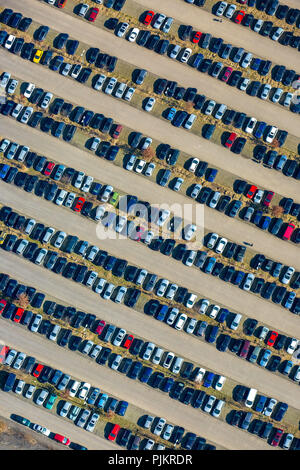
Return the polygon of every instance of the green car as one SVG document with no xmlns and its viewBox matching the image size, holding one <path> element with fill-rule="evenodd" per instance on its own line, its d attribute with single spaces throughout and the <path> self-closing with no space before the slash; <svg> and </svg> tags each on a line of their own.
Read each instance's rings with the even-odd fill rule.
<svg viewBox="0 0 300 470">
<path fill-rule="evenodd" d="M 13 420 L 25 426 L 29 427 L 31 423 L 31 421 L 23 417 L 18 415 L 12 414 L 11 417 Z"/>
<path fill-rule="evenodd" d="M 113 192 L 113 193 L 110 199 L 109 203 L 115 206 L 117 205 L 119 198 L 120 194 L 117 192 Z"/>
<path fill-rule="evenodd" d="M 51 393 L 45 405 L 46 408 L 48 409 L 52 409 L 55 402 L 57 398 L 57 395 L 56 395 L 52 393 Z"/>
</svg>

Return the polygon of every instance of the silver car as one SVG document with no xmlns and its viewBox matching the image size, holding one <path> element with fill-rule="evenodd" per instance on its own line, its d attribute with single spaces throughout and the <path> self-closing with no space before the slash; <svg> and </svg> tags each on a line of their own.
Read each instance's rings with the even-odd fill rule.
<svg viewBox="0 0 300 470">
<path fill-rule="evenodd" d="M 12 79 L 9 83 L 6 89 L 7 94 L 11 94 L 10 95 L 14 93 L 16 89 L 18 84 L 18 80 Z"/>
<path fill-rule="evenodd" d="M 164 429 L 161 435 L 162 438 L 166 440 L 169 440 L 174 429 L 174 426 L 171 424 L 167 424 Z"/>
<path fill-rule="evenodd" d="M 119 37 L 123 37 L 125 34 L 129 26 L 129 23 L 123 22 L 121 22 L 118 26 L 116 33 L 117 36 Z"/>
<path fill-rule="evenodd" d="M 24 395 L 26 397 L 24 398 L 30 399 L 32 398 L 34 393 L 36 389 L 36 387 L 34 385 L 30 384 L 27 389 Z"/>
<path fill-rule="evenodd" d="M 59 248 L 61 247 L 67 235 L 65 232 L 61 231 L 59 231 L 56 236 L 55 241 L 53 244 L 54 247 Z"/>
<path fill-rule="evenodd" d="M 27 124 L 33 112 L 33 108 L 31 107 L 25 107 L 25 109 L 23 109 L 22 114 L 20 120 L 21 123 Z"/>
<path fill-rule="evenodd" d="M 19 352 L 14 362 L 13 367 L 15 369 L 19 370 L 22 366 L 27 356 L 25 353 L 21 352 Z"/>
<path fill-rule="evenodd" d="M 22 106 L 19 102 L 15 107 L 11 113 L 11 117 L 12 117 L 16 119 L 20 114 L 23 108 L 23 104 Z"/>
<path fill-rule="evenodd" d="M 18 380 L 17 384 L 14 391 L 17 395 L 21 395 L 21 394 L 23 391 L 25 384 L 24 380 Z"/>
<path fill-rule="evenodd" d="M 83 428 L 85 425 L 91 413 L 92 412 L 86 409 L 83 409 L 82 412 L 75 423 L 77 426 Z"/>
<path fill-rule="evenodd" d="M 117 334 L 112 342 L 113 345 L 116 346 L 120 346 L 126 334 L 126 330 L 124 329 L 119 329 L 118 333 Z"/>
<path fill-rule="evenodd" d="M 101 416 L 97 413 L 93 413 L 88 422 L 85 429 L 90 432 L 93 432 L 98 421 L 100 417 Z"/>
<path fill-rule="evenodd" d="M 228 3 L 224 1 L 221 1 L 215 13 L 216 16 L 222 16 L 225 11 L 226 7 L 227 9 Z"/>
<path fill-rule="evenodd" d="M 18 353 L 15 350 L 11 349 L 6 357 L 4 364 L 10 366 L 11 366 L 12 363 L 16 357 Z"/>
<path fill-rule="evenodd" d="M 72 404 L 70 402 L 66 401 L 60 411 L 59 414 L 62 417 L 66 417 L 70 410 L 72 406 Z"/>
<path fill-rule="evenodd" d="M 214 108 L 216 104 L 217 103 L 213 100 L 209 100 L 206 104 L 204 114 L 207 115 L 211 115 Z"/>
<path fill-rule="evenodd" d="M 45 94 L 41 103 L 40 106 L 43 109 L 47 109 L 50 103 L 52 98 L 53 98 L 53 94 L 49 92 L 45 92 L 47 93 Z"/>
<path fill-rule="evenodd" d="M 163 418 L 159 418 L 159 419 L 153 430 L 153 434 L 160 436 L 164 427 L 166 423 L 166 419 Z"/>
<path fill-rule="evenodd" d="M 147 346 L 142 356 L 142 359 L 147 360 L 149 360 L 155 348 L 155 344 L 150 342 L 148 342 Z"/>
<path fill-rule="evenodd" d="M 102 293 L 102 297 L 106 300 L 110 299 L 110 298 L 115 287 L 115 285 L 111 283 L 107 283 Z"/>
<path fill-rule="evenodd" d="M 242 288 L 247 291 L 249 291 L 253 282 L 255 278 L 255 277 L 252 273 L 248 273 L 243 283 L 243 287 Z"/>
<path fill-rule="evenodd" d="M 161 297 L 165 294 L 166 290 L 169 285 L 169 281 L 166 279 L 161 279 L 158 286 L 156 290 L 156 295 L 160 297 Z"/>
<path fill-rule="evenodd" d="M 114 300 L 115 303 L 121 303 L 123 301 L 124 297 L 125 296 L 127 291 L 127 287 L 123 286 L 119 286 L 117 293 L 113 300 Z"/>
<path fill-rule="evenodd" d="M 38 314 L 36 315 L 35 315 L 34 319 L 30 327 L 30 331 L 35 332 L 37 332 L 42 320 L 42 315 Z"/>
<path fill-rule="evenodd" d="M 153 28 L 158 29 L 161 27 L 166 18 L 166 15 L 164 14 L 158 14 L 155 20 L 152 25 Z"/>
<path fill-rule="evenodd" d="M 216 397 L 212 395 L 210 395 L 203 409 L 205 412 L 210 413 L 214 404 L 216 400 Z"/>
<path fill-rule="evenodd" d="M 260 98 L 264 100 L 266 100 L 268 98 L 271 88 L 272 88 L 271 85 L 267 84 L 264 84 L 261 89 L 259 95 Z"/>
<path fill-rule="evenodd" d="M 111 364 L 110 363 L 110 367 L 114 370 L 117 370 L 122 360 L 123 359 L 121 355 L 115 355 L 115 356 Z"/>
<path fill-rule="evenodd" d="M 114 88 L 117 82 L 117 79 L 115 77 L 111 77 L 104 89 L 104 92 L 107 94 L 111 95 Z"/>
<path fill-rule="evenodd" d="M 76 194 L 72 192 L 70 192 L 66 198 L 64 202 L 64 206 L 67 207 L 71 207 L 73 204 L 75 200 L 76 196 Z"/>
<path fill-rule="evenodd" d="M 99 90 L 101 89 L 104 83 L 104 82 L 106 79 L 107 78 L 106 75 L 102 74 L 101 73 L 93 85 L 93 88 L 98 91 Z"/>
<path fill-rule="evenodd" d="M 44 403 L 49 393 L 49 392 L 45 390 L 41 390 L 41 391 L 37 397 L 35 401 L 36 404 L 40 406 Z"/>
</svg>

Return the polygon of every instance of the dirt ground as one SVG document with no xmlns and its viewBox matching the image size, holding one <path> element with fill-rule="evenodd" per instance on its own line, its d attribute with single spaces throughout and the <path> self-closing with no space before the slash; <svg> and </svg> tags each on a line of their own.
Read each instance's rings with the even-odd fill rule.
<svg viewBox="0 0 300 470">
<path fill-rule="evenodd" d="M 61 446 L 51 442 L 45 437 L 36 433 L 29 429 L 23 426 L 1 417 L 0 422 L 0 451 L 7 450 L 62 450 Z"/>
</svg>

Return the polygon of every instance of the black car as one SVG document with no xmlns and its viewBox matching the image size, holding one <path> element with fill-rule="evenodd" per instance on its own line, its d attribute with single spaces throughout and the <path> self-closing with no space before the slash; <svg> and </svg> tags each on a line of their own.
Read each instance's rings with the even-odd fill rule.
<svg viewBox="0 0 300 470">
<path fill-rule="evenodd" d="M 266 368 L 272 372 L 273 372 L 277 371 L 281 362 L 281 357 L 279 356 L 272 356 L 267 365 Z"/>
<path fill-rule="evenodd" d="M 183 87 L 181 87 L 177 86 L 174 92 L 173 97 L 173 98 L 177 100 L 181 100 L 183 97 L 186 91 L 187 90 Z"/>
<path fill-rule="evenodd" d="M 238 71 L 233 71 L 227 83 L 231 86 L 236 86 L 240 80 L 242 76 L 242 72 Z"/>
<path fill-rule="evenodd" d="M 163 373 L 159 372 L 154 372 L 151 377 L 151 381 L 150 385 L 154 388 L 159 388 L 161 385 L 165 377 Z"/>
<path fill-rule="evenodd" d="M 79 76 L 77 77 L 77 81 L 79 81 L 81 83 L 86 83 L 90 76 L 92 72 L 93 71 L 89 68 L 83 68 L 80 72 Z"/>
<path fill-rule="evenodd" d="M 271 75 L 272 75 L 272 79 L 278 82 L 280 82 L 281 81 L 286 70 L 285 66 L 281 65 L 277 65 L 273 67 Z"/>
<path fill-rule="evenodd" d="M 242 151 L 246 143 L 247 139 L 243 137 L 238 137 L 234 142 L 231 149 L 235 154 L 240 154 Z"/>
<path fill-rule="evenodd" d="M 34 33 L 33 36 L 36 41 L 41 41 L 45 40 L 46 37 L 48 33 L 50 28 L 48 26 L 42 25 L 44 26 L 40 26 Z"/>
<path fill-rule="evenodd" d="M 217 349 L 223 352 L 227 351 L 229 344 L 231 340 L 231 336 L 226 334 L 222 334 L 217 338 L 217 342 L 216 345 Z"/>
<path fill-rule="evenodd" d="M 25 43 L 22 49 L 21 53 L 21 57 L 28 60 L 29 59 L 31 58 L 35 45 L 32 43 Z"/>
<path fill-rule="evenodd" d="M 265 37 L 270 35 L 270 33 L 273 27 L 273 22 L 269 21 L 265 21 L 260 31 L 259 30 L 259 34 Z"/>
<path fill-rule="evenodd" d="M 201 109 L 206 99 L 206 97 L 207 96 L 203 95 L 196 94 L 194 98 L 193 105 L 194 103 L 194 108 L 199 110 L 200 109 Z"/>
<path fill-rule="evenodd" d="M 0 18 L 0 20 L 3 24 L 7 24 L 8 25 L 13 14 L 14 14 L 12 9 L 6 8 L 2 11 Z"/>
<path fill-rule="evenodd" d="M 31 117 L 29 122 L 28 125 L 34 128 L 36 128 L 40 123 L 43 117 L 43 113 L 41 112 L 34 112 Z"/>
<path fill-rule="evenodd" d="M 79 45 L 79 41 L 77 40 L 68 40 L 66 46 L 66 50 L 67 54 L 74 55 L 77 50 Z"/>
<path fill-rule="evenodd" d="M 251 96 L 257 96 L 258 91 L 261 85 L 261 82 L 259 81 L 252 81 L 250 85 L 248 87 L 246 92 Z"/>
<path fill-rule="evenodd" d="M 143 367 L 143 365 L 141 362 L 137 361 L 133 362 L 131 367 L 127 375 L 130 378 L 134 380 L 137 378 L 140 372 Z"/>
<path fill-rule="evenodd" d="M 11 49 L 11 51 L 15 54 L 19 54 L 25 42 L 23 38 L 16 38 Z"/>
<path fill-rule="evenodd" d="M 258 321 L 255 319 L 249 319 L 245 321 L 244 326 L 244 330 L 245 334 L 249 336 L 253 335 L 254 331 L 258 324 Z"/>
<path fill-rule="evenodd" d="M 178 32 L 179 38 L 183 40 L 184 41 L 190 38 L 193 30 L 193 27 L 190 25 L 181 25 L 179 28 Z"/>
<path fill-rule="evenodd" d="M 178 400 L 184 388 L 184 383 L 182 382 L 175 382 L 173 387 L 169 394 L 171 398 Z"/>
<path fill-rule="evenodd" d="M 99 48 L 93 47 L 95 48 L 89 48 L 86 53 L 86 59 L 90 64 L 94 64 L 95 63 L 99 53 L 101 53 L 100 52 Z"/>
<path fill-rule="evenodd" d="M 23 17 L 20 22 L 18 26 L 18 29 L 21 31 L 26 32 L 28 29 L 32 22 L 32 18 L 27 17 Z"/>
<path fill-rule="evenodd" d="M 180 396 L 180 400 L 182 403 L 187 405 L 190 404 L 192 398 L 195 391 L 194 389 L 190 387 L 186 387 L 183 391 Z"/>
<path fill-rule="evenodd" d="M 77 351 L 82 340 L 82 338 L 80 336 L 72 335 L 69 340 L 69 349 L 73 351 Z"/>
<path fill-rule="evenodd" d="M 217 125 L 211 124 L 205 124 L 202 128 L 202 135 L 204 138 L 208 140 L 211 139 L 212 136 L 215 130 L 216 126 Z"/>
<path fill-rule="evenodd" d="M 109 72 L 113 72 L 115 69 L 117 62 L 117 57 L 113 56 L 109 56 L 107 60 L 106 67 L 107 71 Z"/>
<path fill-rule="evenodd" d="M 53 43 L 54 47 L 57 49 L 61 49 L 65 46 L 67 41 L 69 37 L 69 34 L 65 33 L 61 33 L 56 37 L 54 38 Z"/>
<path fill-rule="evenodd" d="M 203 73 L 206 73 L 211 66 L 213 61 L 210 59 L 204 59 L 200 64 L 198 68 L 199 71 Z"/>
<path fill-rule="evenodd" d="M 149 39 L 151 35 L 151 32 L 146 30 L 141 30 L 136 40 L 136 43 L 141 46 L 144 47 Z"/>
</svg>

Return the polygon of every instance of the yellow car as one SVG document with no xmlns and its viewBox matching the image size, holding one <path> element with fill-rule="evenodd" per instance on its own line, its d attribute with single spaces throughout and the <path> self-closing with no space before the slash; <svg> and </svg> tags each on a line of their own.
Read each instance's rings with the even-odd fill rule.
<svg viewBox="0 0 300 470">
<path fill-rule="evenodd" d="M 33 62 L 35 63 L 39 63 L 43 54 L 43 50 L 39 50 L 37 49 L 33 58 Z"/>
<path fill-rule="evenodd" d="M 3 232 L 3 230 L 0 234 L 0 245 L 2 245 L 7 234 L 7 232 Z"/>
</svg>

